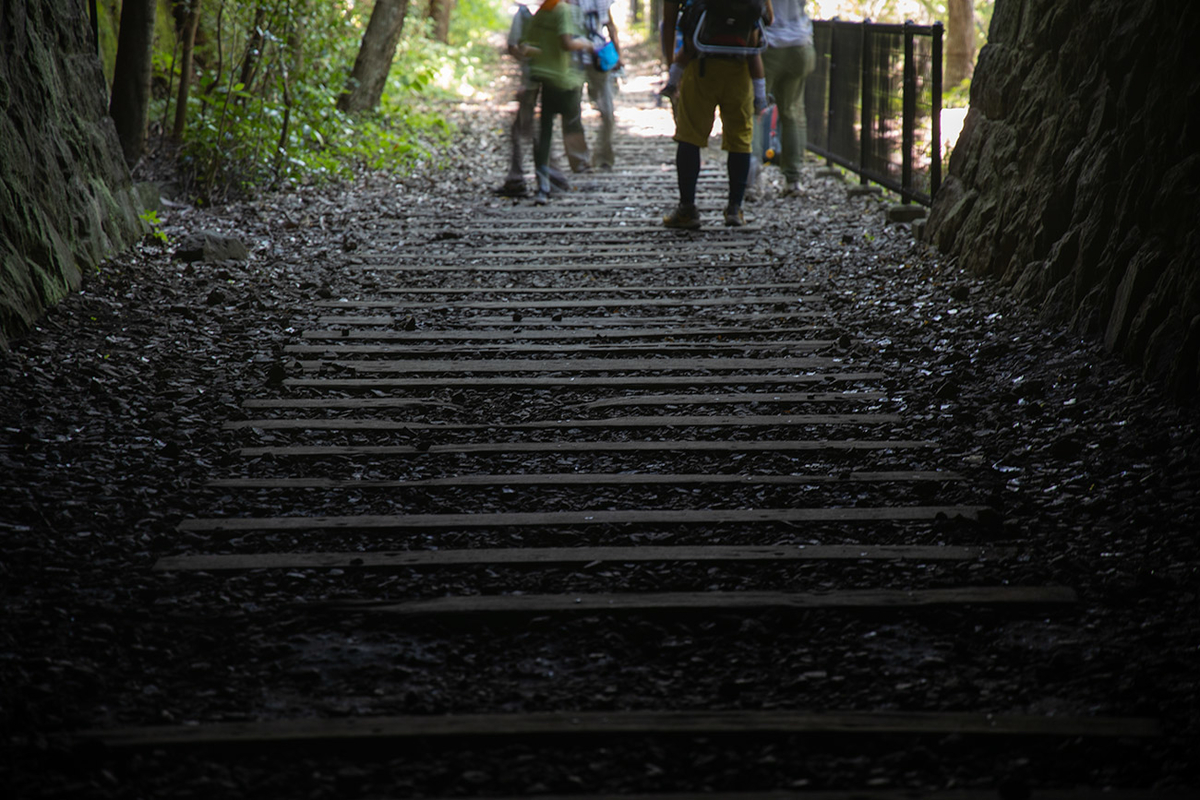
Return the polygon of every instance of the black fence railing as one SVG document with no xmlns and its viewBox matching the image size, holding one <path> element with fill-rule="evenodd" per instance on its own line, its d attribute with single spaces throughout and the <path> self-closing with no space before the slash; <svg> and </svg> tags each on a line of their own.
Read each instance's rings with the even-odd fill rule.
<svg viewBox="0 0 1200 800">
<path fill-rule="evenodd" d="M 830 161 L 858 173 L 864 183 L 871 181 L 899 193 L 903 201 L 930 205 L 941 183 L 942 164 L 940 122 L 942 86 L 942 23 L 929 26 L 814 20 L 814 42 L 817 53 L 816 69 L 805 85 L 808 149 Z"/>
</svg>

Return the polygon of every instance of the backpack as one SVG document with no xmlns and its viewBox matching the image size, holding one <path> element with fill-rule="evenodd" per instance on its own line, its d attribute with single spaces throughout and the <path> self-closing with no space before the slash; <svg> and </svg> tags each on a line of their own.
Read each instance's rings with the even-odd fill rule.
<svg viewBox="0 0 1200 800">
<path fill-rule="evenodd" d="M 765 39 L 761 34 L 765 0 L 689 0 L 682 9 L 679 26 L 682 32 L 685 48 L 694 55 L 730 58 L 744 58 L 761 52 L 766 48 Z"/>
</svg>

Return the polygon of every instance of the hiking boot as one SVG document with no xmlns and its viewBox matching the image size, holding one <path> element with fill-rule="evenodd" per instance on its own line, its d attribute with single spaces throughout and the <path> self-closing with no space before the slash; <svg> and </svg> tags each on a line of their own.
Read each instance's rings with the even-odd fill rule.
<svg viewBox="0 0 1200 800">
<path fill-rule="evenodd" d="M 740 227 L 746 224 L 743 212 L 740 205 L 731 205 L 726 207 L 724 215 L 724 219 L 726 227 Z"/>
<path fill-rule="evenodd" d="M 752 157 L 751 162 L 750 171 L 747 180 L 747 187 L 744 194 L 744 201 L 753 203 L 757 202 L 764 197 L 760 186 L 763 174 L 763 165 L 759 164 L 757 159 Z"/>
<path fill-rule="evenodd" d="M 508 179 L 497 192 L 500 196 L 513 197 L 523 197 L 527 195 L 527 188 L 524 179 Z"/>
<path fill-rule="evenodd" d="M 663 217 L 663 225 L 668 228 L 694 230 L 701 227 L 697 206 L 693 205 L 679 204 L 671 213 Z"/>
<path fill-rule="evenodd" d="M 549 194 L 547 192 L 539 190 L 535 195 L 533 201 L 535 205 L 543 206 L 548 204 L 550 200 Z"/>
<path fill-rule="evenodd" d="M 788 197 L 800 195 L 802 192 L 800 181 L 791 181 L 787 183 L 785 188 L 782 193 L 782 197 Z"/>
</svg>

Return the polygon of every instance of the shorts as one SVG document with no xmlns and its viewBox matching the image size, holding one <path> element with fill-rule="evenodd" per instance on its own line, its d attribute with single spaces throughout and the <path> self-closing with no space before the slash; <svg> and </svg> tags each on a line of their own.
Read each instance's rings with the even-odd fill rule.
<svg viewBox="0 0 1200 800">
<path fill-rule="evenodd" d="M 681 81 L 676 109 L 676 122 L 675 141 L 688 143 L 703 148 L 707 146 L 714 122 L 714 114 L 719 107 L 722 121 L 722 150 L 735 153 L 748 153 L 752 151 L 753 127 L 753 91 L 747 62 L 743 59 L 707 58 L 694 58 L 688 63 Z M 704 75 L 699 75 L 703 64 Z"/>
</svg>

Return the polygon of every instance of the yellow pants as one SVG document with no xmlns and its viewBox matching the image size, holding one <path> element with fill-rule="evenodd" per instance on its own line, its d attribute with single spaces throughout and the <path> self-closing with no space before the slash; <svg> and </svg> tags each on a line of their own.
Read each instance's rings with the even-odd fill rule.
<svg viewBox="0 0 1200 800">
<path fill-rule="evenodd" d="M 714 123 L 714 113 L 719 108 L 722 122 L 722 150 L 736 153 L 750 153 L 752 148 L 753 124 L 753 91 L 747 62 L 743 59 L 707 58 L 694 57 L 686 66 L 679 90 L 679 97 L 676 107 L 676 129 L 674 140 L 705 148 Z"/>
</svg>

